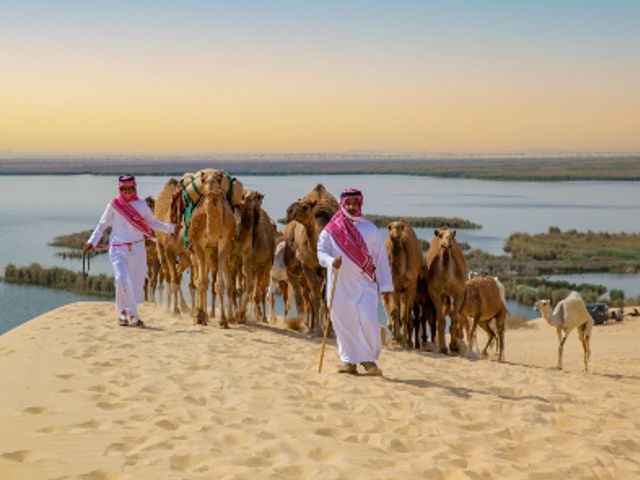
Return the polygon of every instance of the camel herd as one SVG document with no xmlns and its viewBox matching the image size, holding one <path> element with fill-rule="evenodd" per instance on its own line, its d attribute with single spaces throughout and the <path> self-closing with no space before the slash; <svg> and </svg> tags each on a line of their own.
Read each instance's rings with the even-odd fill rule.
<svg viewBox="0 0 640 480">
<path fill-rule="evenodd" d="M 147 299 L 154 302 L 158 290 L 161 298 L 166 283 L 166 309 L 175 313 L 189 311 L 195 324 L 206 325 L 217 315 L 221 327 L 226 328 L 232 323 L 246 323 L 250 309 L 255 320 L 265 323 L 274 319 L 274 295 L 277 288 L 283 300 L 285 321 L 291 312 L 290 299 L 294 300 L 298 315 L 302 316 L 310 333 L 321 333 L 325 310 L 325 272 L 318 262 L 317 243 L 319 234 L 339 208 L 337 199 L 320 184 L 286 209 L 285 228 L 279 232 L 276 224 L 262 207 L 263 193 L 243 188 L 241 182 L 220 170 L 204 169 L 194 173 L 185 173 L 181 179 L 169 178 L 155 201 L 148 199 L 157 220 L 178 224 L 174 234 L 158 233 L 155 243 L 147 244 L 149 276 Z M 394 292 L 385 304 L 389 328 L 396 343 L 407 348 L 418 347 L 427 340 L 427 323 L 430 331 L 430 342 L 441 353 L 463 353 L 462 343 L 474 347 L 476 330 L 479 325 L 489 336 L 481 355 L 486 356 L 489 347 L 496 340 L 499 360 L 504 362 L 504 336 L 507 312 L 503 286 L 497 278 L 489 276 L 470 278 L 462 251 L 455 238 L 457 232 L 444 226 L 435 230 L 425 257 L 416 233 L 406 220 L 390 222 L 385 244 L 393 276 Z M 181 287 L 182 276 L 187 270 L 190 274 L 189 286 L 191 306 L 184 300 Z M 447 316 L 450 320 L 448 346 L 445 331 Z M 582 327 L 581 340 L 590 334 Z M 585 369 L 588 360 L 585 346 Z M 559 362 L 561 367 L 562 338 Z"/>
</svg>

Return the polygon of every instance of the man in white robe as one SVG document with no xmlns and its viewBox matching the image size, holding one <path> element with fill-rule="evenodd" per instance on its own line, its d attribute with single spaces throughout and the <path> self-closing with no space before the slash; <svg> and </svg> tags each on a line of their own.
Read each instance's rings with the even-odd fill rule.
<svg viewBox="0 0 640 480">
<path fill-rule="evenodd" d="M 175 225 L 161 222 L 155 219 L 147 203 L 137 197 L 135 178 L 131 176 L 121 176 L 119 180 L 120 195 L 108 204 L 96 227 L 84 247 L 84 251 L 94 249 L 108 226 L 112 228 L 109 240 L 109 256 L 114 272 L 116 299 L 116 310 L 121 314 L 117 322 L 122 326 L 129 325 L 143 327 L 144 323 L 139 318 L 138 305 L 144 301 L 144 283 L 147 273 L 146 252 L 144 236 L 153 237 L 153 229 L 171 233 L 175 231 Z"/>
<path fill-rule="evenodd" d="M 331 321 L 337 337 L 338 351 L 343 365 L 338 369 L 340 373 L 357 374 L 357 364 L 362 364 L 367 375 L 381 375 L 382 371 L 376 363 L 382 349 L 380 326 L 378 322 L 378 288 L 383 295 L 389 295 L 394 291 L 389 260 L 381 237 L 376 226 L 361 216 L 362 194 L 356 189 L 347 189 L 340 196 L 340 209 L 319 236 L 317 247 L 319 263 L 327 269 L 327 301 L 329 303 L 335 275 L 339 269 L 331 313 Z"/>
</svg>

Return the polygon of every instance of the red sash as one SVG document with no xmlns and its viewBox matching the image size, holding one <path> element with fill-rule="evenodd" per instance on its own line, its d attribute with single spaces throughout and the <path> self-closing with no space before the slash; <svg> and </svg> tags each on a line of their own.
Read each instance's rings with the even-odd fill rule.
<svg viewBox="0 0 640 480">
<path fill-rule="evenodd" d="M 152 238 L 156 235 L 145 219 L 133 208 L 129 202 L 127 202 L 120 197 L 117 197 L 113 199 L 111 203 L 115 210 L 122 215 L 127 222 L 140 231 L 146 236 Z"/>
</svg>

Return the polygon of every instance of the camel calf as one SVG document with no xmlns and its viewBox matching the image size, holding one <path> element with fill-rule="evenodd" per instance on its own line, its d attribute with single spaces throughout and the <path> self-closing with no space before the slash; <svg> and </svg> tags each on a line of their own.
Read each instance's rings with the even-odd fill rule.
<svg viewBox="0 0 640 480">
<path fill-rule="evenodd" d="M 558 303 L 553 311 L 551 309 L 551 301 L 547 299 L 537 301 L 533 308 L 541 314 L 549 324 L 556 328 L 559 345 L 558 348 L 558 359 L 557 368 L 562 370 L 562 364 L 563 346 L 569 334 L 574 328 L 578 328 L 579 339 L 583 346 L 585 371 L 588 372 L 588 364 L 590 356 L 590 340 L 593 324 L 593 320 L 587 309 L 585 304 L 578 292 L 571 292 L 567 297 Z"/>
<path fill-rule="evenodd" d="M 486 356 L 488 348 L 495 337 L 498 341 L 499 361 L 504 361 L 504 336 L 506 321 L 507 309 L 502 297 L 498 283 L 494 277 L 488 276 L 482 276 L 465 281 L 465 293 L 461 309 L 461 317 L 466 318 L 473 318 L 473 323 L 468 338 L 469 346 L 473 346 L 476 331 L 478 324 L 488 334 L 488 340 L 482 352 L 482 356 Z M 490 326 L 490 321 L 495 318 L 496 333 Z"/>
</svg>

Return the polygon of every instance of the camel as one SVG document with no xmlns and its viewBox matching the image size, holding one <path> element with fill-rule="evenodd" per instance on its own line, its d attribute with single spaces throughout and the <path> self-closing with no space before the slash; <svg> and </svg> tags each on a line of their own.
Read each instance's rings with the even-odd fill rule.
<svg viewBox="0 0 640 480">
<path fill-rule="evenodd" d="M 322 293 L 323 273 L 317 257 L 317 242 L 319 233 L 313 213 L 313 209 L 316 205 L 315 201 L 301 199 L 288 206 L 286 220 L 287 224 L 284 231 L 286 244 L 284 256 L 288 279 L 293 288 L 298 312 L 302 311 L 302 300 L 304 300 L 304 309 L 307 314 L 308 331 L 315 332 L 319 329 L 319 311 L 322 300 Z"/>
<path fill-rule="evenodd" d="M 411 319 L 419 276 L 423 262 L 420 242 L 413 229 L 405 219 L 388 223 L 388 235 L 385 241 L 385 248 L 390 261 L 394 290 L 385 306 L 389 319 L 394 339 L 408 347 L 412 345 L 413 323 Z"/>
<path fill-rule="evenodd" d="M 209 284 L 209 273 L 212 272 L 212 282 L 217 285 L 220 308 L 220 316 L 219 325 L 224 328 L 228 328 L 229 318 L 233 319 L 235 314 L 232 302 L 228 302 L 229 317 L 225 308 L 225 298 L 230 299 L 233 294 L 233 286 L 227 261 L 236 235 L 236 224 L 232 209 L 228 201 L 225 193 L 220 187 L 220 182 L 225 172 L 217 171 L 207 177 L 207 181 L 203 185 L 203 198 L 193 212 L 187 237 L 190 247 L 193 268 L 196 274 L 197 292 L 194 324 L 207 325 L 207 292 Z M 213 307 L 210 317 L 215 314 Z"/>
<path fill-rule="evenodd" d="M 537 301 L 533 308 L 541 314 L 549 324 L 556 328 L 559 346 L 558 347 L 558 359 L 557 368 L 562 370 L 562 357 L 564 344 L 569 334 L 574 328 L 578 328 L 579 339 L 583 347 L 584 372 L 588 372 L 588 364 L 590 357 L 590 340 L 593 324 L 593 320 L 587 309 L 585 304 L 578 292 L 571 292 L 566 298 L 560 301 L 552 311 L 551 306 L 551 301 L 547 299 Z"/>
<path fill-rule="evenodd" d="M 157 254 L 164 277 L 169 283 L 167 295 L 167 312 L 171 311 L 173 305 L 173 314 L 179 314 L 181 310 L 187 308 L 186 303 L 183 298 L 181 285 L 182 273 L 190 264 L 188 253 L 185 249 L 184 243 L 178 228 L 177 232 L 173 234 L 158 232 L 156 236 L 156 246 Z M 166 183 L 155 202 L 154 214 L 157 219 L 164 222 L 179 223 L 175 215 L 175 198 L 180 192 L 179 182 L 171 177 Z M 192 278 L 189 286 L 193 307 L 195 286 Z M 179 261 L 181 267 L 176 267 Z M 180 299 L 180 308 L 178 303 Z"/>
<path fill-rule="evenodd" d="M 147 264 L 147 275 L 144 284 L 144 297 L 145 301 L 155 302 L 155 296 L 159 278 L 161 273 L 160 264 L 154 239 L 146 238 L 145 236 L 145 244 Z M 155 207 L 155 199 L 151 196 L 144 198 L 152 213 Z"/>
<path fill-rule="evenodd" d="M 421 341 L 423 344 L 427 342 L 427 322 L 429 325 L 429 329 L 431 334 L 430 341 L 435 344 L 436 338 L 436 317 L 435 308 L 428 293 L 428 278 L 426 262 L 421 259 L 422 264 L 417 281 L 416 293 L 413 306 L 414 322 L 413 327 L 414 331 L 415 345 L 416 349 L 421 348 Z"/>
<path fill-rule="evenodd" d="M 242 323 L 246 321 L 247 308 L 249 300 L 251 287 L 253 283 L 253 250 L 254 228 L 256 217 L 255 211 L 256 195 L 252 190 L 244 190 L 242 199 L 242 203 L 237 206 L 234 215 L 236 221 L 236 233 L 229 259 L 229 266 L 233 289 L 233 294 L 230 300 L 238 308 L 236 320 Z"/>
<path fill-rule="evenodd" d="M 507 309 L 501 295 L 500 289 L 495 278 L 490 276 L 481 276 L 467 281 L 464 300 L 460 310 L 461 317 L 473 319 L 473 325 L 468 336 L 469 345 L 472 346 L 478 324 L 488 334 L 488 340 L 482 352 L 482 356 L 487 357 L 487 350 L 495 337 L 498 341 L 499 361 L 504 362 L 504 335 L 506 323 Z M 490 325 L 490 321 L 495 318 L 496 332 Z"/>
<path fill-rule="evenodd" d="M 277 240 L 275 251 L 274 259 L 270 274 L 270 282 L 267 294 L 269 301 L 269 322 L 275 322 L 275 289 L 278 288 L 280 292 L 284 307 L 284 320 L 286 324 L 289 312 L 289 285 L 286 267 L 284 262 L 285 242 L 284 235 Z"/>
<path fill-rule="evenodd" d="M 263 194 L 258 192 L 251 191 L 244 200 L 249 200 L 253 205 L 254 218 L 253 221 L 252 252 L 250 260 L 253 275 L 252 282 L 247 284 L 248 288 L 246 294 L 247 298 L 250 292 L 253 292 L 253 299 L 256 315 L 259 320 L 265 323 L 267 322 L 266 313 L 266 294 L 270 278 L 270 274 L 274 259 L 275 249 L 275 240 L 276 230 L 273 221 L 262 207 Z"/>
<path fill-rule="evenodd" d="M 339 208 L 339 204 L 333 195 L 322 185 L 318 184 L 304 198 L 297 201 L 288 207 L 286 220 L 287 224 L 284 231 L 285 241 L 284 261 L 287 271 L 287 277 L 293 291 L 296 305 L 298 312 L 306 311 L 309 331 L 317 332 L 319 328 L 320 308 L 325 303 L 322 294 L 322 287 L 324 279 L 324 269 L 319 265 L 317 257 L 317 242 L 319 234 Z"/>
<path fill-rule="evenodd" d="M 459 349 L 458 340 L 460 336 L 459 328 L 461 316 L 460 309 L 464 298 L 465 288 L 465 280 L 467 276 L 467 268 L 462 252 L 455 239 L 456 230 L 449 230 L 446 226 L 435 230 L 427 254 L 427 264 L 428 292 L 436 311 L 437 340 L 440 353 L 448 353 L 445 338 L 445 321 L 443 313 L 443 309 L 448 303 L 451 322 L 450 329 L 450 350 L 456 353 Z"/>
<path fill-rule="evenodd" d="M 305 195 L 304 199 L 315 204 L 313 212 L 316 222 L 318 233 L 323 230 L 327 223 L 328 223 L 339 208 L 339 204 L 336 198 L 321 184 L 317 184 L 312 191 Z"/>
</svg>

